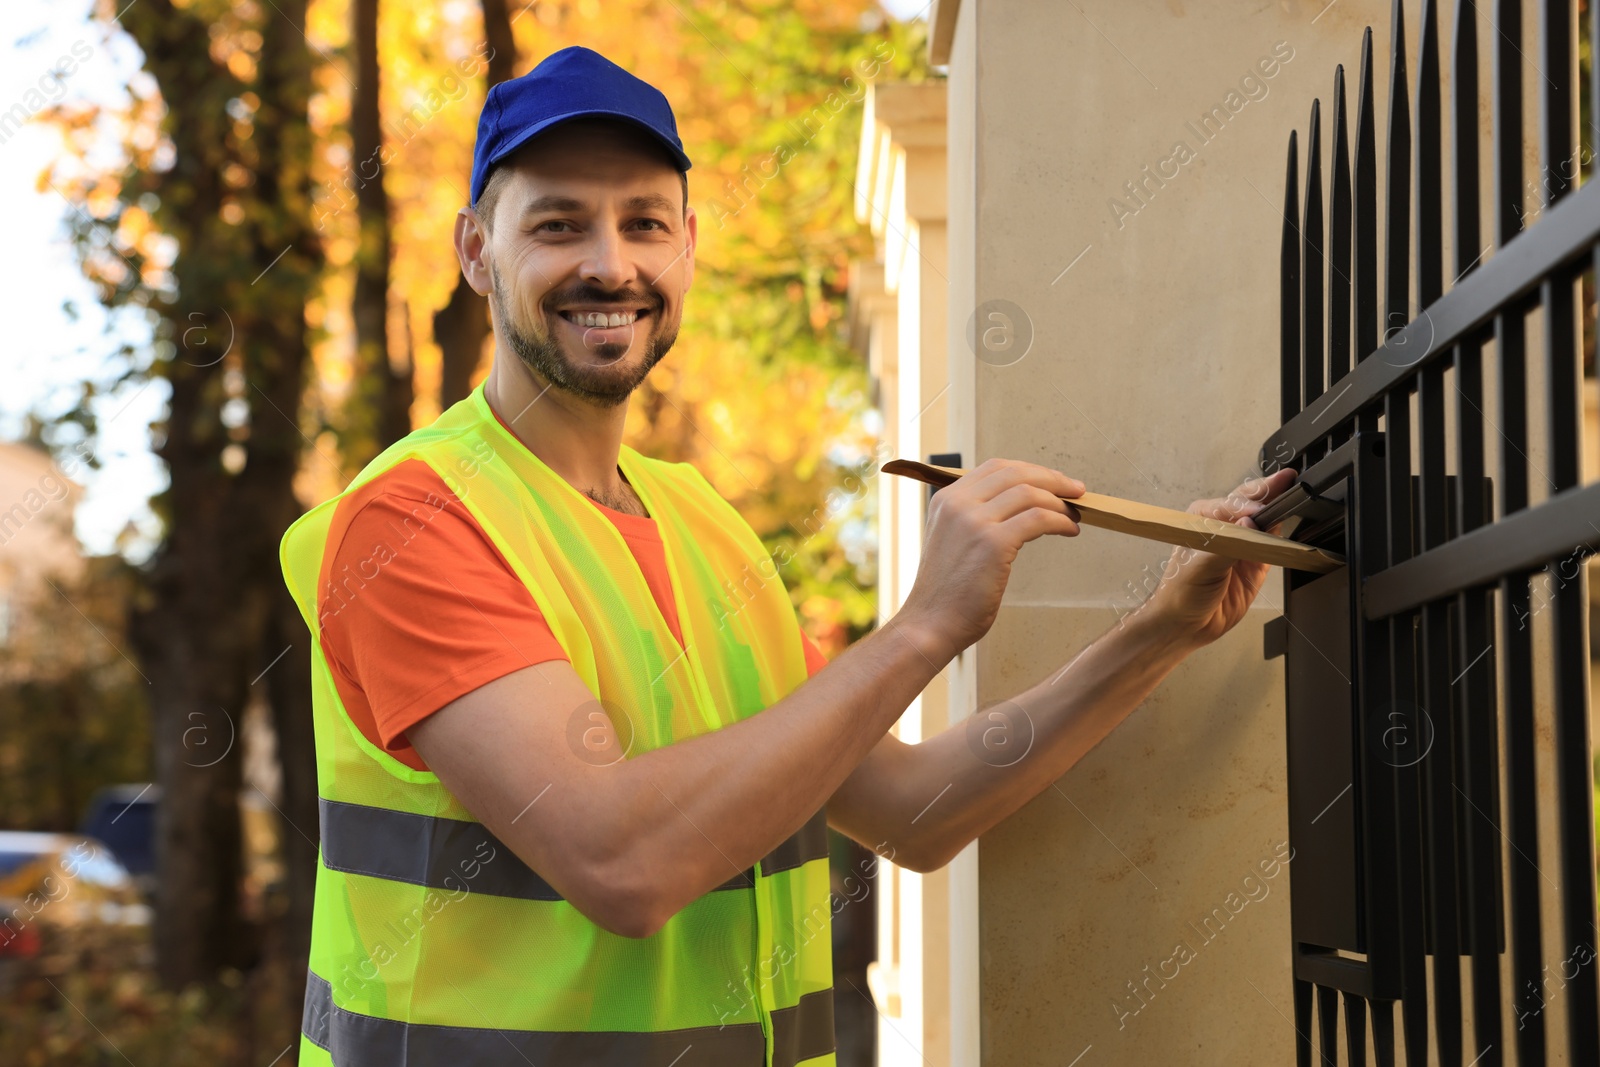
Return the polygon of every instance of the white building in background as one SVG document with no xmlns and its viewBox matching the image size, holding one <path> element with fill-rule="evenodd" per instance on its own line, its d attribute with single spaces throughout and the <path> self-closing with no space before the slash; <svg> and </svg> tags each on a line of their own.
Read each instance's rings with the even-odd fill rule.
<svg viewBox="0 0 1600 1067">
<path fill-rule="evenodd" d="M 7 642 L 26 617 L 28 606 L 44 596 L 56 595 L 49 582 L 77 581 L 85 563 L 74 530 L 74 511 L 82 495 L 82 487 L 67 477 L 48 453 L 30 445 L 0 441 L 0 645 Z"/>
</svg>

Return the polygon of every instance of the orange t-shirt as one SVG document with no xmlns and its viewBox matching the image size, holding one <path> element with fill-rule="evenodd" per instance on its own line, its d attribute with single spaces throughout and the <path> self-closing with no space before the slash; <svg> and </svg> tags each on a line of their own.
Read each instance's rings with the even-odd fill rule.
<svg viewBox="0 0 1600 1067">
<path fill-rule="evenodd" d="M 346 497 L 334 511 L 319 589 L 319 612 L 323 612 L 322 647 L 346 714 L 367 738 L 410 768 L 427 769 L 404 735 L 412 725 L 474 689 L 521 668 L 555 659 L 568 659 L 526 587 L 470 513 L 430 466 L 411 458 L 393 466 Z M 589 501 L 619 528 L 680 648 L 683 640 L 656 519 L 623 513 Z M 828 662 L 816 645 L 801 632 L 808 673 L 813 675 Z M 331 582 L 337 602 L 329 603 Z"/>
</svg>

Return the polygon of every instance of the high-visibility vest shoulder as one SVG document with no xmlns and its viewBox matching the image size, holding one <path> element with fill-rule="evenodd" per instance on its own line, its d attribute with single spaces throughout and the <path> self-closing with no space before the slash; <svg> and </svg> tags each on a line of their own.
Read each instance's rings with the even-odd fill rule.
<svg viewBox="0 0 1600 1067">
<path fill-rule="evenodd" d="M 807 676 L 794 608 L 771 559 L 752 530 L 693 466 L 655 461 L 624 445 L 618 465 L 659 526 L 684 641 L 678 645 L 617 527 L 509 432 L 490 410 L 481 388 L 380 454 L 341 495 L 309 511 L 286 531 L 280 550 L 285 579 L 310 629 L 321 837 L 300 1064 L 357 1067 L 512 1064 L 782 1067 L 834 1065 L 829 869 L 824 811 L 757 863 L 685 907 L 651 937 L 613 935 L 584 916 L 472 816 L 433 773 L 409 768 L 366 738 L 346 715 L 321 648 L 321 625 L 382 575 L 386 554 L 374 553 L 367 573 L 324 574 L 332 520 L 341 497 L 406 459 L 423 460 L 444 480 L 518 575 L 596 702 L 574 714 L 568 736 L 579 754 L 603 713 L 631 756 L 739 721 L 778 701 Z M 418 506 L 415 531 L 397 531 L 396 555 L 436 511 Z"/>
</svg>

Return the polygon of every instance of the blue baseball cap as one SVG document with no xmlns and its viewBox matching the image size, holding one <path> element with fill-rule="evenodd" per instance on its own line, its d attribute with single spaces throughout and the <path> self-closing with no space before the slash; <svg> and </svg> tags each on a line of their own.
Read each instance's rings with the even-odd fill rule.
<svg viewBox="0 0 1600 1067">
<path fill-rule="evenodd" d="M 479 116 L 469 199 L 476 205 L 493 165 L 535 136 L 560 123 L 583 117 L 606 117 L 628 121 L 654 136 L 667 150 L 681 173 L 692 166 L 682 147 L 671 106 L 662 92 L 590 49 L 575 45 L 552 53 L 526 74 L 492 86 Z"/>
</svg>

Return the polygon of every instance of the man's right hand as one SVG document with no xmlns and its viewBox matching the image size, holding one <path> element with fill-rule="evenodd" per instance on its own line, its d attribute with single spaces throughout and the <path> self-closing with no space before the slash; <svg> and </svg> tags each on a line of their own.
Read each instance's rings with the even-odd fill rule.
<svg viewBox="0 0 1600 1067">
<path fill-rule="evenodd" d="M 1078 535 L 1077 511 L 1060 498 L 1075 498 L 1085 491 L 1084 483 L 1051 468 L 1016 460 L 990 459 L 933 495 L 928 512 L 927 533 L 916 579 L 902 609 L 938 644 L 939 663 L 951 658 L 983 636 L 995 621 L 1013 562 L 1023 544 L 1045 534 Z"/>
</svg>

